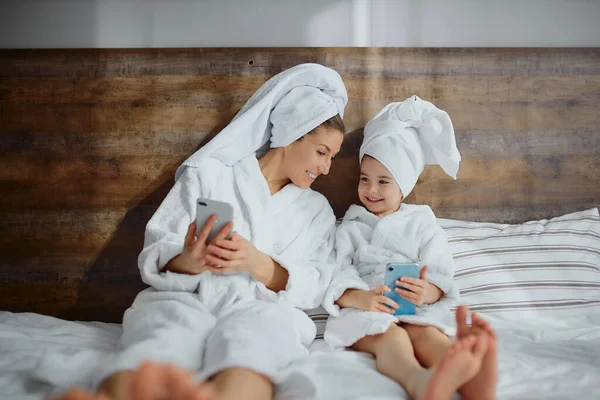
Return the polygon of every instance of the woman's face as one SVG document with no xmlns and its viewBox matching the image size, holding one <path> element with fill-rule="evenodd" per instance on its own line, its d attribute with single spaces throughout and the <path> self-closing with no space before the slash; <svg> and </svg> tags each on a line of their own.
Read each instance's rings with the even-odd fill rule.
<svg viewBox="0 0 600 400">
<path fill-rule="evenodd" d="M 332 160 L 340 150 L 344 137 L 343 133 L 335 129 L 326 128 L 321 126 L 316 129 L 313 133 L 307 135 L 289 145 L 285 149 L 285 162 L 288 178 L 297 186 L 303 189 L 309 188 L 319 175 L 327 175 L 330 169 Z"/>
<path fill-rule="evenodd" d="M 360 179 L 358 187 L 358 193 L 361 203 L 372 213 L 380 217 L 390 214 L 398 210 L 400 207 L 403 196 L 399 186 L 388 170 L 377 160 L 369 156 L 364 156 L 361 163 L 361 168 Z"/>
</svg>

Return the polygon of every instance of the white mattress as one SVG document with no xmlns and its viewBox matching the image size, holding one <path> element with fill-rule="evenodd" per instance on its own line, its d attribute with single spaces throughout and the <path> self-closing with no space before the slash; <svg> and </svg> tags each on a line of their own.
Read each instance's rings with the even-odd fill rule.
<svg viewBox="0 0 600 400">
<path fill-rule="evenodd" d="M 600 398 L 600 321 L 578 320 L 575 327 L 563 321 L 549 325 L 536 322 L 513 324 L 492 321 L 499 334 L 499 362 L 500 378 L 498 392 L 498 399 L 585 399 Z M 52 386 L 33 380 L 33 373 L 46 351 L 87 348 L 105 352 L 113 350 L 120 332 L 120 326 L 115 324 L 70 322 L 35 314 L 16 314 L 0 311 L 0 399 L 44 399 L 55 390 Z M 370 356 L 350 351 L 330 352 L 321 340 L 313 343 L 311 356 L 284 371 L 284 379 L 277 398 L 360 399 L 397 399 L 406 398 L 403 391 L 397 384 L 377 373 L 374 368 L 374 361 Z"/>
</svg>

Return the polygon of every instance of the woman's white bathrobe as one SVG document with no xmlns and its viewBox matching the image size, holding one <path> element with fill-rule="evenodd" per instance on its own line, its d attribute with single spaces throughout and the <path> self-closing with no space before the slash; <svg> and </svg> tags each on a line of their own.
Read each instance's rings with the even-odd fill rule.
<svg viewBox="0 0 600 400">
<path fill-rule="evenodd" d="M 199 168 L 186 168 L 147 226 L 144 248 L 138 259 L 143 281 L 153 287 L 139 295 L 124 317 L 121 351 L 113 365 L 103 375 L 119 370 L 133 368 L 144 359 L 173 363 L 192 370 L 200 370 L 202 379 L 229 367 L 246 367 L 275 379 L 275 371 L 308 354 L 306 346 L 312 342 L 316 334 L 315 325 L 302 310 L 318 307 L 330 280 L 334 262 L 333 249 L 335 219 L 332 209 L 324 196 L 310 189 L 303 190 L 290 183 L 272 197 L 255 155 L 251 155 L 229 167 L 214 159 L 207 159 Z M 198 275 L 187 275 L 160 271 L 168 261 L 181 252 L 188 225 L 195 219 L 195 200 L 199 197 L 231 202 L 234 208 L 234 229 L 287 270 L 289 279 L 285 290 L 275 293 L 246 273 L 219 276 L 208 271 Z"/>
<path fill-rule="evenodd" d="M 204 378 L 229 367 L 245 367 L 265 375 L 277 382 L 276 372 L 293 361 L 308 354 L 307 346 L 316 336 L 316 326 L 301 309 L 312 309 L 320 304 L 331 278 L 335 260 L 333 252 L 335 217 L 325 197 L 310 189 L 302 190 L 291 183 L 272 196 L 256 158 L 271 148 L 287 146 L 338 113 L 342 117 L 348 95 L 340 75 L 332 69 L 316 64 L 300 64 L 276 75 L 259 88 L 227 127 L 209 142 L 189 157 L 177 170 L 175 184 L 146 227 L 145 243 L 138 260 L 143 281 L 153 287 L 139 294 L 124 316 L 122 337 L 114 354 L 97 354 L 92 351 L 54 352 L 44 356 L 36 372 L 37 378 L 60 387 L 77 385 L 92 387 L 116 371 L 135 368 L 142 360 L 169 362 L 194 371 Z M 199 197 L 230 202 L 234 209 L 234 229 L 287 270 L 289 277 L 285 290 L 275 293 L 246 273 L 215 274 L 209 271 L 196 275 L 160 272 L 170 259 L 181 254 L 188 225 L 195 219 L 196 201 Z"/>
<path fill-rule="evenodd" d="M 124 316 L 122 337 L 114 354 L 82 350 L 46 355 L 36 371 L 37 378 L 63 388 L 75 385 L 93 388 L 113 372 L 134 368 L 143 360 L 171 363 L 193 371 L 199 371 L 198 378 L 203 379 L 229 367 L 245 367 L 263 374 L 278 382 L 280 378 L 277 372 L 293 361 L 308 355 L 307 346 L 315 339 L 316 325 L 301 309 L 317 308 L 322 300 L 332 275 L 335 259 L 333 251 L 335 227 L 335 219 L 332 209 L 324 196 L 310 189 L 301 189 L 291 183 L 272 196 L 255 156 L 251 155 L 230 167 L 215 159 L 207 159 L 198 168 L 185 168 L 169 193 L 147 225 L 144 247 L 138 259 L 143 281 L 152 286 L 139 294 Z M 198 275 L 187 275 L 160 271 L 169 260 L 182 252 L 185 234 L 196 213 L 196 201 L 198 197 L 231 202 L 234 209 L 234 229 L 286 269 L 290 275 L 285 290 L 275 293 L 246 273 L 217 275 L 207 271 Z"/>
<path fill-rule="evenodd" d="M 379 334 L 385 332 L 391 324 L 400 321 L 414 324 L 435 326 L 450 336 L 455 335 L 455 324 L 448 308 L 460 296 L 453 279 L 454 271 L 452 254 L 444 232 L 438 225 L 434 214 L 428 205 L 420 205 L 403 204 L 397 212 L 380 218 L 363 207 L 354 205 L 350 207 L 336 233 L 337 268 L 325 297 L 323 305 L 331 315 L 327 323 L 324 338 L 333 347 L 349 346 L 365 336 Z M 441 289 L 445 293 L 439 301 L 431 305 L 418 306 L 415 316 L 395 316 L 381 312 L 372 312 L 349 308 L 340 309 L 335 303 L 347 288 L 369 290 L 384 283 L 385 266 L 391 262 L 408 263 L 417 262 L 428 267 L 427 280 Z"/>
</svg>

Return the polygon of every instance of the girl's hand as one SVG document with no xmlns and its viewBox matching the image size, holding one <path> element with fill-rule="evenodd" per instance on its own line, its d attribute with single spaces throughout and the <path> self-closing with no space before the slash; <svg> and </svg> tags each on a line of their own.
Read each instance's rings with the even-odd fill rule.
<svg viewBox="0 0 600 400">
<path fill-rule="evenodd" d="M 420 278 L 418 279 L 407 277 L 403 277 L 395 282 L 397 286 L 394 290 L 397 292 L 405 299 L 416 305 L 429 304 L 436 303 L 443 294 L 443 292 L 436 286 L 429 283 L 426 276 L 429 267 L 425 266 L 420 270 Z"/>
<path fill-rule="evenodd" d="M 362 310 L 368 311 L 383 312 L 393 314 L 399 306 L 396 302 L 390 299 L 383 294 L 384 292 L 388 293 L 392 291 L 390 288 L 384 285 L 380 285 L 370 291 L 358 290 L 355 293 L 355 307 Z"/>
</svg>

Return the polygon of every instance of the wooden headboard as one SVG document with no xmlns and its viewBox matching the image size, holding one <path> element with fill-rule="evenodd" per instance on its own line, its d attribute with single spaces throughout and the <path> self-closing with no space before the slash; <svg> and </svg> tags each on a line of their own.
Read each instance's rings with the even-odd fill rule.
<svg viewBox="0 0 600 400">
<path fill-rule="evenodd" d="M 416 94 L 446 110 L 453 120 L 463 161 L 456 182 L 435 167 L 428 167 L 408 201 L 430 204 L 439 217 L 486 221 L 520 222 L 594 207 L 600 205 L 600 49 L 439 49 L 321 48 L 274 49 L 246 48 L 242 49 L 163 49 L 0 51 L 0 266 L 0 310 L 37 312 L 72 319 L 118 322 L 138 291 L 144 288 L 135 263 L 143 242 L 144 226 L 172 185 L 175 169 L 188 155 L 224 127 L 255 90 L 272 75 L 301 62 L 316 62 L 335 68 L 345 80 L 350 99 L 344 120 L 350 133 L 329 176 L 318 179 L 314 187 L 327 195 L 339 217 L 356 198 L 357 156 L 363 126 L 383 105 Z"/>
</svg>

